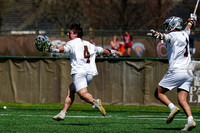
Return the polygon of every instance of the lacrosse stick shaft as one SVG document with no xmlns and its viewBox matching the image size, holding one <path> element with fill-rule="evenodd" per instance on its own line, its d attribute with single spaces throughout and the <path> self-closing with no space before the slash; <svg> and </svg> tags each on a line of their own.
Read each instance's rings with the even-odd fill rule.
<svg viewBox="0 0 200 133">
<path fill-rule="evenodd" d="M 197 0 L 195 8 L 193 14 L 196 14 L 197 9 L 199 4 L 199 0 Z"/>
</svg>

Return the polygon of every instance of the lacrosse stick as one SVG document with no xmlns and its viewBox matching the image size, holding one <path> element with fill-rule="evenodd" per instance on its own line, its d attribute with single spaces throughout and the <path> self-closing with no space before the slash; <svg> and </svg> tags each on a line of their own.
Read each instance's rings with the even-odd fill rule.
<svg viewBox="0 0 200 133">
<path fill-rule="evenodd" d="M 187 71 L 190 76 L 197 80 L 200 80 L 200 61 L 191 61 L 189 65 L 188 66 Z"/>
<path fill-rule="evenodd" d="M 195 8 L 193 14 L 196 14 L 197 9 L 199 4 L 199 0 L 197 0 Z"/>
</svg>

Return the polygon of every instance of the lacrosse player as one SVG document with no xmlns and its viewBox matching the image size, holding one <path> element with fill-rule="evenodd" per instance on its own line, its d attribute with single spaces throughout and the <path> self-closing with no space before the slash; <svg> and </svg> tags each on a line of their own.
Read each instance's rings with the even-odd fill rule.
<svg viewBox="0 0 200 133">
<path fill-rule="evenodd" d="M 83 35 L 83 31 L 79 24 L 72 24 L 69 29 L 68 35 L 70 40 L 65 46 L 61 46 L 56 49 L 53 49 L 52 52 L 69 53 L 71 62 L 71 73 L 73 80 L 73 84 L 72 82 L 68 89 L 68 94 L 65 100 L 64 108 L 63 108 L 59 114 L 53 117 L 53 119 L 58 121 L 60 120 L 64 120 L 66 116 L 66 114 L 73 102 L 75 97 L 75 93 L 77 93 L 81 99 L 93 105 L 93 108 L 98 108 L 104 117 L 105 115 L 106 117 L 106 112 L 102 105 L 101 100 L 99 99 L 94 99 L 92 95 L 88 92 L 87 88 L 94 76 L 98 74 L 95 62 L 95 57 L 96 53 L 101 54 L 105 53 L 106 54 L 110 55 L 112 53 L 113 55 L 115 51 L 111 51 L 94 45 L 87 41 L 81 39 Z"/>
<path fill-rule="evenodd" d="M 171 90 L 176 87 L 177 87 L 178 96 L 178 102 L 179 104 L 183 109 L 188 119 L 188 121 L 184 129 L 183 127 L 182 131 L 186 131 L 191 130 L 196 127 L 196 123 L 192 115 L 191 109 L 187 101 L 188 94 L 190 90 L 190 85 L 192 84 L 193 78 L 188 75 L 187 71 L 187 67 L 190 63 L 191 59 L 189 48 L 189 39 L 190 29 L 196 26 L 197 17 L 195 14 L 191 14 L 189 19 L 188 20 L 186 27 L 183 31 L 182 29 L 182 25 L 183 21 L 180 17 L 173 16 L 169 18 L 164 22 L 163 26 L 165 26 L 165 29 L 166 33 L 162 33 L 152 30 L 147 35 L 151 36 L 155 38 L 159 38 L 160 40 L 164 40 L 166 47 L 168 53 L 169 67 L 168 71 L 159 83 L 155 91 L 155 97 L 169 108 L 171 112 L 170 113 L 168 117 L 166 122 L 167 124 L 171 123 L 174 117 L 180 110 L 180 109 L 173 104 L 168 98 L 165 94 L 167 92 Z"/>
</svg>

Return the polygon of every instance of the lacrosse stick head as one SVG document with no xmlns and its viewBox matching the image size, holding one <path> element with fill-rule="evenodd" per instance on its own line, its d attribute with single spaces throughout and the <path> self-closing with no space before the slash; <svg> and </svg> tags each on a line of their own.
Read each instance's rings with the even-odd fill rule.
<svg viewBox="0 0 200 133">
<path fill-rule="evenodd" d="M 163 26 L 163 30 L 166 30 L 164 31 L 169 32 L 175 29 L 181 30 L 182 29 L 183 21 L 180 17 L 172 16 L 173 17 L 169 17 L 169 18 L 165 20 L 165 23 L 164 21 L 162 28 Z"/>
<path fill-rule="evenodd" d="M 42 51 L 40 52 L 45 52 L 49 51 L 51 43 L 51 42 L 48 36 L 42 35 L 38 35 L 35 39 L 34 44 L 37 50 Z"/>
<path fill-rule="evenodd" d="M 188 74 L 196 80 L 200 80 L 200 61 L 191 61 L 189 65 L 188 66 L 187 70 Z"/>
</svg>

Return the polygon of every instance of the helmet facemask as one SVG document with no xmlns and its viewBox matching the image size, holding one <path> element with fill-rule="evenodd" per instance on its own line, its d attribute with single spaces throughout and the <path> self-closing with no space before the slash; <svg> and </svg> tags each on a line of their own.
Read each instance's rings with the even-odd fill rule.
<svg viewBox="0 0 200 133">
<path fill-rule="evenodd" d="M 175 30 L 173 29 L 181 30 L 182 29 L 183 21 L 180 17 L 173 16 L 169 18 L 163 23 L 163 30 L 164 28 L 165 32 L 169 32 Z"/>
</svg>

